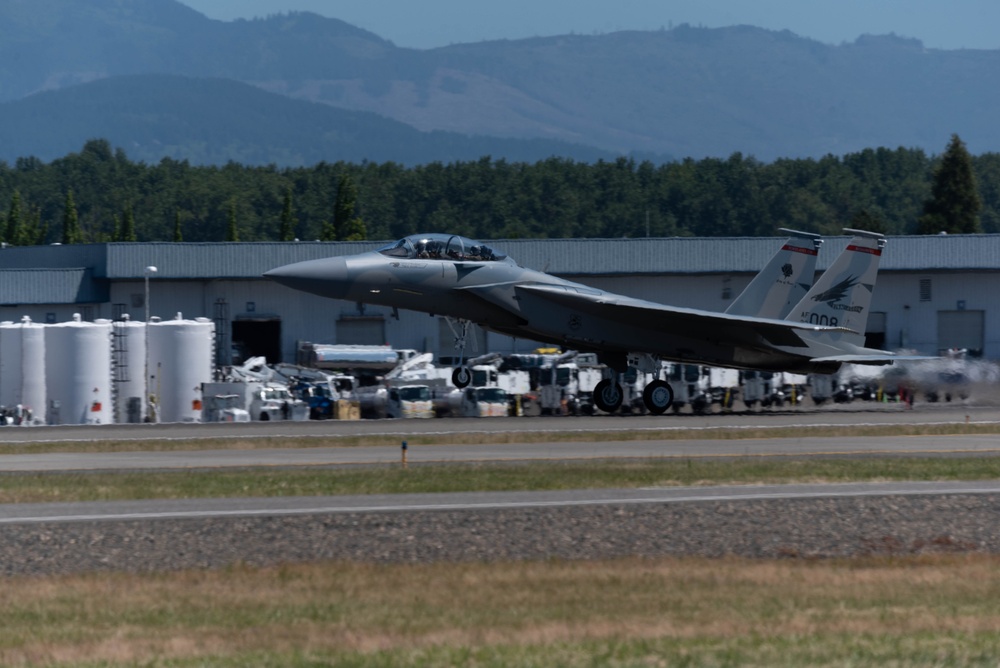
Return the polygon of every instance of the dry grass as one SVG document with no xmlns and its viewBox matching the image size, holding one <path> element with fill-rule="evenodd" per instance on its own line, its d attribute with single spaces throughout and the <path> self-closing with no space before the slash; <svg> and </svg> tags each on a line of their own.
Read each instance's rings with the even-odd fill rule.
<svg viewBox="0 0 1000 668">
<path fill-rule="evenodd" d="M 1000 648 L 1000 559 L 985 556 L 937 557 L 851 561 L 766 561 L 678 559 L 403 566 L 381 566 L 340 563 L 137 576 L 121 574 L 3 580 L 0 590 L 0 661 L 5 665 L 108 663 L 171 665 L 298 665 L 343 661 L 365 665 L 454 663 L 544 665 L 559 656 L 566 665 L 593 665 L 594 654 L 621 654 L 621 665 L 643 665 L 651 655 L 672 664 L 685 657 L 699 664 L 720 652 L 734 665 L 767 665 L 783 647 L 783 664 L 796 657 L 843 663 L 849 647 L 857 666 L 893 655 L 906 666 L 931 648 L 939 657 L 976 658 L 963 652 L 984 652 L 996 662 Z"/>
<path fill-rule="evenodd" d="M 769 561 L 677 559 L 400 566 L 331 563 L 260 569 L 237 567 L 221 571 L 0 579 L 0 665 L 299 666 L 334 665 L 616 666 L 993 665 L 1000 663 L 1000 558 L 978 555 L 844 561 Z M 471 467 L 418 467 L 406 472 L 254 472 L 120 476 L 38 476 L 27 499 L 138 498 L 136 490 L 155 490 L 155 497 L 202 495 L 215 483 L 218 494 L 284 494 L 412 491 L 414 484 L 453 485 L 456 480 L 468 488 L 558 488 L 562 486 L 686 484 L 755 481 L 964 478 L 1000 477 L 1000 463 L 993 459 L 906 459 L 878 460 L 679 462 Z M 476 434 L 475 442 L 935 434 L 996 434 L 1000 425 L 959 424 L 927 426 L 686 430 L 552 434 Z M 52 444 L 24 447 L 33 452 L 327 446 L 398 444 L 398 437 L 362 437 Z M 468 441 L 468 436 L 409 437 L 412 444 Z M 26 477 L 11 476 L 2 487 L 5 494 L 14 494 L 12 482 Z"/>
</svg>

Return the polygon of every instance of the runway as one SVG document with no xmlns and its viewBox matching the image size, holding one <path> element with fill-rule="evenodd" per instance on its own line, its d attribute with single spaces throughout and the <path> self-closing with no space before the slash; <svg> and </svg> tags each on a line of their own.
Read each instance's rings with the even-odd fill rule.
<svg viewBox="0 0 1000 668">
<path fill-rule="evenodd" d="M 1000 540 L 993 529 L 1000 520 L 1000 481 L 953 481 L 670 487 L 387 495 L 154 500 L 104 502 L 0 504 L 0 575 L 35 575 L 111 570 L 145 572 L 183 568 L 218 568 L 237 563 L 264 565 L 323 560 L 354 560 L 388 563 L 509 559 L 587 559 L 671 555 L 783 558 L 962 551 L 1000 552 Z M 868 424 L 895 425 L 997 422 L 1000 410 L 950 405 L 918 412 L 891 406 L 886 410 L 794 411 L 703 416 L 461 419 L 219 425 L 131 425 L 0 429 L 0 454 L 3 443 L 49 442 L 40 453 L 0 455 L 0 475 L 209 470 L 251 468 L 400 466 L 403 440 L 442 434 L 441 444 L 409 444 L 406 457 L 415 475 L 423 465 L 439 464 L 668 458 L 935 456 L 953 457 L 986 456 L 1000 454 L 1000 435 L 822 437 L 822 425 Z M 785 437 L 751 438 L 710 438 L 715 428 L 779 427 Z M 129 451 L 76 453 L 58 444 L 75 441 L 129 441 Z M 205 439 L 202 449 L 144 448 L 144 441 Z M 382 435 L 391 445 L 330 445 L 337 436 Z M 279 447 L 283 438 L 324 437 L 321 447 Z M 524 433 L 522 443 L 490 443 L 495 434 Z M 545 442 L 546 433 L 570 433 L 570 441 Z M 697 438 L 664 436 L 673 430 L 695 430 Z M 608 440 L 588 441 L 582 435 L 600 430 Z"/>
<path fill-rule="evenodd" d="M 937 424 L 1000 420 L 1000 410 L 944 405 L 920 412 L 901 409 L 792 412 L 702 416 L 461 419 L 283 423 L 142 425 L 30 428 L 12 428 L 1 431 L 2 442 L 143 441 L 166 439 L 205 439 L 214 445 L 219 439 L 280 439 L 284 437 L 386 435 L 398 438 L 399 445 L 298 447 L 209 447 L 193 450 L 143 450 L 140 444 L 130 452 L 47 452 L 31 454 L 0 454 L 0 474 L 95 472 L 125 472 L 400 465 L 403 441 L 414 435 L 467 435 L 465 444 L 408 445 L 406 453 L 408 465 L 614 460 L 758 457 L 979 456 L 1000 454 L 1000 435 L 879 436 L 835 437 L 796 435 L 795 428 L 865 423 L 886 425 Z M 676 488 L 652 490 L 579 490 L 571 492 L 529 492 L 500 495 L 433 495 L 378 497 L 326 497 L 319 499 L 267 499 L 143 501 L 102 504 L 0 504 L 0 522 L 76 521 L 247 516 L 502 507 L 628 503 L 679 503 L 708 498 L 737 500 L 865 495 L 998 493 L 1000 483 L 899 483 L 890 485 L 827 485 L 713 488 Z M 735 428 L 781 427 L 789 430 L 787 437 L 735 439 L 690 438 L 614 439 L 615 432 L 674 429 L 711 430 L 718 427 Z M 531 436 L 552 431 L 564 433 L 606 431 L 611 441 L 531 442 Z M 488 434 L 524 432 L 524 443 L 489 443 Z"/>
<path fill-rule="evenodd" d="M 915 424 L 952 424 L 966 422 L 1000 422 L 1000 405 L 925 404 L 911 410 L 900 404 L 856 404 L 830 406 L 820 410 L 809 407 L 778 411 L 735 411 L 731 413 L 627 416 L 611 415 L 569 417 L 464 418 L 286 422 L 131 424 L 24 427 L 0 428 L 0 452 L 4 443 L 87 441 L 110 440 L 115 441 L 189 439 L 234 439 L 308 437 L 348 437 L 382 434 L 403 437 L 419 434 L 554 432 L 562 433 L 661 430 L 708 430 L 721 428 L 744 429 L 772 427 Z"/>
<path fill-rule="evenodd" d="M 542 492 L 465 492 L 459 493 L 220 499 L 155 500 L 106 502 L 27 504 L 0 504 L 0 524 L 21 524 L 233 518 L 352 514 L 564 508 L 604 505 L 620 506 L 807 499 L 877 497 L 902 497 L 952 495 L 991 495 L 1000 493 L 1000 481 L 948 482 L 901 482 L 680 487 L 548 491 Z"/>
<path fill-rule="evenodd" d="M 667 458 L 948 455 L 977 455 L 1000 454 L 1000 435 L 940 435 L 934 436 L 845 437 L 799 437 L 731 440 L 664 440 L 482 444 L 407 446 L 407 460 L 410 465 L 431 464 Z M 152 471 L 265 467 L 296 467 L 386 465 L 401 463 L 402 455 L 401 446 L 375 446 L 197 450 L 96 453 L 59 452 L 35 454 L 0 455 L 0 473 L 92 471 Z"/>
</svg>

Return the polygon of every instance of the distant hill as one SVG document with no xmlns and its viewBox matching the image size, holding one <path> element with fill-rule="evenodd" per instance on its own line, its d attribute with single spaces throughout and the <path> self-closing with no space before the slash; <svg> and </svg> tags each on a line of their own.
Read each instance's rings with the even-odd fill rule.
<svg viewBox="0 0 1000 668">
<path fill-rule="evenodd" d="M 919 41 L 887 36 L 862 36 L 853 43 L 831 46 L 783 32 L 747 27 L 704 29 L 682 25 L 671 30 L 486 42 L 426 50 L 402 49 L 371 33 L 337 20 L 301 12 L 250 21 L 221 22 L 209 19 L 174 0 L 23 0 L 0 3 L 0 101 L 16 101 L 30 94 L 121 75 L 165 74 L 238 80 L 275 93 L 344 109 L 373 112 L 417 128 L 510 138 L 560 140 L 619 153 L 684 157 L 727 156 L 737 151 L 763 159 L 841 154 L 869 147 L 916 147 L 938 153 L 957 132 L 973 152 L 1000 151 L 1000 134 L 994 117 L 1000 105 L 1000 51 L 948 51 L 925 49 Z"/>
<path fill-rule="evenodd" d="M 54 91 L 36 94 L 15 102 L 0 103 L 0 159 L 13 163 L 17 158 L 32 156 L 48 161 L 80 149 L 88 139 L 105 138 L 133 159 L 155 164 L 163 157 L 186 159 L 195 164 L 223 164 L 229 161 L 252 165 L 298 166 L 326 162 L 396 161 L 407 166 L 432 161 L 474 160 L 487 155 L 512 161 L 534 162 L 555 155 L 588 162 L 615 157 L 611 152 L 555 141 L 471 137 L 451 132 L 424 132 L 368 112 L 349 111 L 269 93 L 247 84 L 223 79 L 196 79 L 171 75 L 135 75 L 113 77 Z"/>
</svg>

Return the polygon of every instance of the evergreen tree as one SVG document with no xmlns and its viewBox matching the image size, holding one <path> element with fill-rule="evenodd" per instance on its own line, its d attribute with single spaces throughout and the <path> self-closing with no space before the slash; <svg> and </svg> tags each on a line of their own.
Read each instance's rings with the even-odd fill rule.
<svg viewBox="0 0 1000 668">
<path fill-rule="evenodd" d="M 127 242 L 136 242 L 137 238 L 135 220 L 133 209 L 131 202 L 127 202 L 122 213 L 122 221 L 119 241 Z"/>
<path fill-rule="evenodd" d="M 112 222 L 111 241 L 116 242 L 121 240 L 121 221 L 118 214 L 112 214 Z"/>
<path fill-rule="evenodd" d="M 231 242 L 239 242 L 239 235 L 236 206 L 236 200 L 234 198 L 230 200 L 227 215 L 227 224 L 226 241 Z"/>
<path fill-rule="evenodd" d="M 336 229 L 331 221 L 322 221 L 319 239 L 322 241 L 333 241 L 337 240 Z"/>
<path fill-rule="evenodd" d="M 292 190 L 289 186 L 285 192 L 283 208 L 281 215 L 279 241 L 295 241 L 295 229 L 297 222 L 294 217 L 292 203 Z"/>
<path fill-rule="evenodd" d="M 367 227 L 363 220 L 359 217 L 355 217 L 349 220 L 343 231 L 343 236 L 342 240 L 347 241 L 361 241 L 367 239 Z"/>
<path fill-rule="evenodd" d="M 951 234 L 966 234 L 982 232 L 979 216 L 982 207 L 973 170 L 971 157 L 957 134 L 953 134 L 947 149 L 934 173 L 931 197 L 924 202 L 923 213 L 918 222 L 918 234 L 937 234 L 943 232 Z"/>
<path fill-rule="evenodd" d="M 41 208 L 36 207 L 26 223 L 25 228 L 26 245 L 42 245 L 46 243 L 45 239 L 47 234 L 46 226 L 42 222 L 42 215 Z"/>
<path fill-rule="evenodd" d="M 4 239 L 7 244 L 12 245 L 24 245 L 24 223 L 21 202 L 20 192 L 16 189 L 12 196 L 5 227 L 4 234 Z"/>
<path fill-rule="evenodd" d="M 173 241 L 177 243 L 183 242 L 181 219 L 180 211 L 176 209 L 174 218 L 174 222 Z"/>
<path fill-rule="evenodd" d="M 338 188 L 335 202 L 333 219 L 332 223 L 336 240 L 345 240 L 350 222 L 353 219 L 358 195 L 357 187 L 350 175 L 346 172 L 341 174 L 338 183 Z"/>
<path fill-rule="evenodd" d="M 871 213 L 868 209 L 862 208 L 857 211 L 852 217 L 850 224 L 850 228 L 886 234 L 888 231 L 884 222 L 879 216 Z"/>
<path fill-rule="evenodd" d="M 186 241 L 220 241 L 226 238 L 227 212 L 232 198 L 238 208 L 239 235 L 246 239 L 278 239 L 285 189 L 293 187 L 293 236 L 342 240 L 359 236 L 353 220 L 362 217 L 368 238 L 395 238 L 430 229 L 446 230 L 474 238 L 521 237 L 605 238 L 627 236 L 750 235 L 773 234 L 779 224 L 827 234 L 838 233 L 844 224 L 870 228 L 869 221 L 849 223 L 866 210 L 892 234 L 913 233 L 938 175 L 943 179 L 951 162 L 943 153 L 932 157 L 917 149 L 872 148 L 839 157 L 785 159 L 766 164 L 736 153 L 728 159 L 688 159 L 660 164 L 622 160 L 594 164 L 554 158 L 532 164 L 488 159 L 471 162 L 437 163 L 407 168 L 394 163 L 353 165 L 341 163 L 282 169 L 249 167 L 234 162 L 223 166 L 197 166 L 165 158 L 157 164 L 133 163 L 105 141 L 92 141 L 82 151 L 45 163 L 36 158 L 19 158 L 14 167 L 0 163 L 0 239 L 7 241 L 8 214 L 14 189 L 20 189 L 22 222 L 38 207 L 51 228 L 43 241 L 61 241 L 67 224 L 76 226 L 68 243 L 120 238 L 124 200 L 142 193 L 133 203 L 135 219 L 143 221 L 143 240 L 170 241 L 177 221 L 164 212 L 181 211 Z M 989 153 L 971 158 L 981 204 L 977 223 L 990 232 L 1000 232 L 1000 153 Z M 933 219 L 923 231 L 967 231 L 951 225 L 961 216 L 948 215 L 946 220 Z M 72 207 L 58 199 L 72 185 Z M 111 237 L 112 213 L 119 217 L 119 230 Z"/>
<path fill-rule="evenodd" d="M 82 239 L 82 232 L 80 228 L 78 214 L 74 200 L 72 188 L 67 191 L 64 203 L 63 222 L 62 237 L 61 241 L 64 245 L 81 243 Z"/>
</svg>

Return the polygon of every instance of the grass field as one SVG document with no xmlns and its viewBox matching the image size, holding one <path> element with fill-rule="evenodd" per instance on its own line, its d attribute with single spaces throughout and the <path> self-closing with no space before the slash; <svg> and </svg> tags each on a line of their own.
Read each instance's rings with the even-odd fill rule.
<svg viewBox="0 0 1000 668">
<path fill-rule="evenodd" d="M 647 559 L 408 565 L 375 565 L 337 562 L 188 572 L 0 578 L 0 665 L 7 666 L 708 666 L 995 666 L 1000 664 L 1000 557 L 981 555 L 838 560 Z M 884 480 L 971 480 L 1000 478 L 1000 456 L 966 457 L 670 459 L 517 464 L 218 471 L 0 475 L 0 503 L 129 499 L 384 493 Z M 998 433 L 995 426 L 957 424 L 933 433 Z M 279 447 L 265 440 L 216 447 Z M 203 443 L 166 442 L 165 448 L 213 447 Z M 45 444 L 38 452 L 94 446 Z M 139 449 L 133 441 L 109 446 L 110 450 Z M 766 437 L 740 430 L 731 436 Z M 343 446 L 372 444 L 361 438 Z"/>
<path fill-rule="evenodd" d="M 335 495 L 579 489 L 810 482 L 847 482 L 899 480 L 980 480 L 1000 478 L 1000 456 L 959 458 L 908 457 L 848 459 L 844 458 L 815 458 L 797 459 L 750 457 L 738 458 L 619 460 L 558 463 L 536 462 L 529 464 L 423 465 L 404 469 L 394 466 L 352 468 L 258 469 L 209 471 L 57 473 L 10 474 L 0 476 L 0 503 L 107 501 L 113 500 Z"/>
<path fill-rule="evenodd" d="M 0 593 L 0 662 L 4 665 L 279 666 L 803 666 L 995 666 L 1000 658 L 1000 559 L 985 556 L 836 561 L 772 561 L 679 559 L 402 566 L 380 566 L 340 563 L 138 576 L 117 574 L 3 581 Z"/>
</svg>

